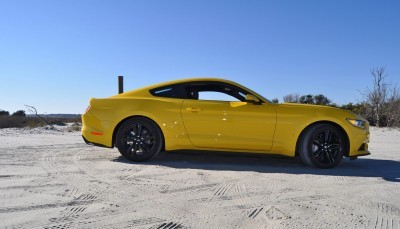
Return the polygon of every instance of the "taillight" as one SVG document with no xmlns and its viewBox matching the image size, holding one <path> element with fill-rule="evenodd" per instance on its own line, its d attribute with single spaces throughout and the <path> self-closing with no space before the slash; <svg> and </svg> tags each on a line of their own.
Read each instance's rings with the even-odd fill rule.
<svg viewBox="0 0 400 229">
<path fill-rule="evenodd" d="M 90 104 L 85 111 L 84 114 L 90 110 L 91 106 Z"/>
</svg>

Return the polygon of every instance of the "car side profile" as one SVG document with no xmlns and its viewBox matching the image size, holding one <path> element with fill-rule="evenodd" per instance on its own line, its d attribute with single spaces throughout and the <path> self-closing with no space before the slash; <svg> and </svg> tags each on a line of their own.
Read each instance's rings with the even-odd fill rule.
<svg viewBox="0 0 400 229">
<path fill-rule="evenodd" d="M 111 148 L 115 146 L 123 156 L 132 161 L 145 161 L 154 157 L 161 151 L 186 150 L 210 150 L 215 151 L 270 154 L 278 154 L 293 157 L 298 156 L 307 165 L 319 168 L 332 168 L 339 164 L 344 156 L 354 159 L 360 156 L 369 155 L 368 147 L 369 137 L 369 124 L 365 119 L 349 111 L 326 106 L 287 103 L 279 104 L 272 103 L 257 93 L 237 83 L 223 79 L 209 78 L 194 78 L 167 82 L 130 91 L 101 99 L 91 98 L 89 107 L 82 116 L 83 124 L 82 135 L 86 143 Z"/>
</svg>

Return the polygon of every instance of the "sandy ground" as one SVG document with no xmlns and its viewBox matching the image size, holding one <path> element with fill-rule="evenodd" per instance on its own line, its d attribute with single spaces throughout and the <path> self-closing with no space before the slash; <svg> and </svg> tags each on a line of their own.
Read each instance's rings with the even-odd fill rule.
<svg viewBox="0 0 400 229">
<path fill-rule="evenodd" d="M 41 129 L 0 129 L 0 228 L 7 228 L 388 228 L 400 228 L 400 130 L 372 129 L 370 149 L 373 155 L 353 161 L 347 159 L 335 169 L 321 170 L 306 167 L 297 160 L 283 158 L 211 153 L 163 153 L 153 161 L 141 164 L 130 162 L 121 157 L 117 150 L 88 146 L 83 143 L 79 132 L 56 131 Z"/>
</svg>

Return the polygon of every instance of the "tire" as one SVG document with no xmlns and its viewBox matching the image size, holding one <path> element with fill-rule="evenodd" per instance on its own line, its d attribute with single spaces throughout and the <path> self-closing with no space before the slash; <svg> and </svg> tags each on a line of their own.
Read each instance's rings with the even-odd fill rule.
<svg viewBox="0 0 400 229">
<path fill-rule="evenodd" d="M 346 140 L 341 131 L 337 127 L 327 124 L 317 124 L 310 127 L 304 132 L 299 140 L 299 144 L 298 153 L 301 159 L 305 164 L 313 167 L 325 169 L 332 168 L 336 166 L 340 163 L 343 158 L 346 145 Z"/>
<path fill-rule="evenodd" d="M 120 126 L 116 135 L 116 146 L 121 154 L 130 161 L 139 162 L 147 161 L 155 157 L 159 154 L 162 149 L 164 140 L 160 129 L 156 123 L 149 119 L 141 117 L 134 117 L 136 118 L 131 118 L 123 122 L 121 126 Z"/>
</svg>

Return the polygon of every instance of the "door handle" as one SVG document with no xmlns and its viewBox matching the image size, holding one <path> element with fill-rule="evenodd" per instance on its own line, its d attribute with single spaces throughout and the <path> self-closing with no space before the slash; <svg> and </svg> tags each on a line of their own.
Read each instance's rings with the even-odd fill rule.
<svg viewBox="0 0 400 229">
<path fill-rule="evenodd" d="M 194 108 L 190 107 L 192 108 L 187 108 L 184 110 L 188 111 L 193 112 L 199 112 L 203 110 L 199 108 Z"/>
</svg>

